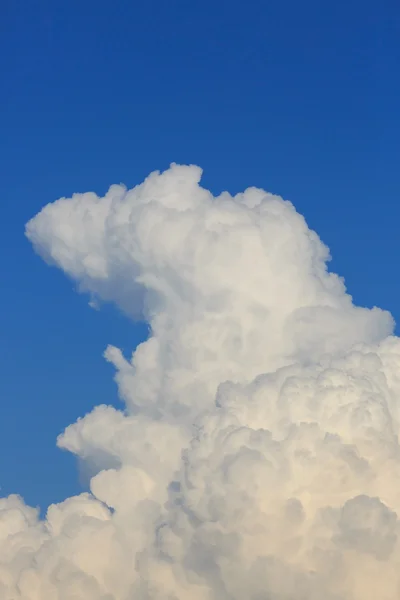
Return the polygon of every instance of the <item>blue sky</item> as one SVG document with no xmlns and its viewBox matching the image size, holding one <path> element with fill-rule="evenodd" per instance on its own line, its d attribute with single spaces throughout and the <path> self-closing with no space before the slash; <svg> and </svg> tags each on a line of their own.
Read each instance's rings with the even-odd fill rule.
<svg viewBox="0 0 400 600">
<path fill-rule="evenodd" d="M 147 334 L 144 324 L 130 324 L 110 307 L 94 312 L 61 273 L 47 267 L 34 253 L 24 237 L 24 224 L 46 203 L 78 191 L 105 192 L 109 184 L 123 182 L 132 187 L 153 170 L 166 168 L 171 162 L 196 163 L 204 168 L 203 183 L 215 193 L 227 188 L 233 193 L 254 184 L 291 200 L 333 251 L 332 268 L 344 276 L 357 304 L 387 308 L 400 322 L 400 289 L 397 266 L 399 260 L 400 134 L 400 7 L 396 1 L 350 0 L 344 3 L 285 0 L 213 1 L 151 0 L 145 2 L 90 0 L 40 0 L 18 4 L 9 0 L 0 7 L 2 87 L 0 114 L 3 214 L 1 221 L 2 273 L 0 354 L 1 358 L 0 481 L 2 494 L 20 492 L 29 503 L 47 505 L 81 489 L 74 459 L 56 449 L 55 438 L 65 427 L 98 403 L 118 403 L 112 370 L 101 357 L 108 342 L 130 351 Z"/>
</svg>

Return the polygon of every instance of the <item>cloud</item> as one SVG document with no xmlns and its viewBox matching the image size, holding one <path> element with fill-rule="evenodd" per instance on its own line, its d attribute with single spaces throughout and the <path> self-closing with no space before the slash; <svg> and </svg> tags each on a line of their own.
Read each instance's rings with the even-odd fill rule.
<svg viewBox="0 0 400 600">
<path fill-rule="evenodd" d="M 38 253 L 49 263 L 60 268 L 88 294 L 93 305 L 112 301 L 131 318 L 140 315 L 150 323 L 150 337 L 128 358 L 118 348 L 108 347 L 104 357 L 116 367 L 116 380 L 127 411 L 101 406 L 66 429 L 57 445 L 77 455 L 95 473 L 90 483 L 91 492 L 50 507 L 44 522 L 16 496 L 0 500 L 0 597 L 5 600 L 244 600 L 322 600 L 396 600 L 400 591 L 398 521 L 400 507 L 399 442 L 400 341 L 392 335 L 394 321 L 386 311 L 355 307 L 341 279 L 327 270 L 328 250 L 290 203 L 253 187 L 234 197 L 225 192 L 216 198 L 200 186 L 201 171 L 198 167 L 173 165 L 164 173 L 155 172 L 133 190 L 113 185 L 103 199 L 90 192 L 51 203 L 27 224 L 26 233 Z"/>
</svg>

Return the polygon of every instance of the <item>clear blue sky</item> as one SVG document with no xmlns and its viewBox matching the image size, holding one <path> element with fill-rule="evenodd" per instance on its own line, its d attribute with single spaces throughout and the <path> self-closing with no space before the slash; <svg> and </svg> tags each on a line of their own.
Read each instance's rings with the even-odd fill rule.
<svg viewBox="0 0 400 600">
<path fill-rule="evenodd" d="M 85 0 L 19 2 L 4 0 L 0 8 L 1 91 L 0 140 L 2 183 L 1 256 L 2 266 L 0 364 L 0 477 L 1 493 L 20 492 L 31 503 L 45 505 L 80 490 L 74 459 L 55 448 L 56 434 L 97 403 L 118 403 L 111 369 L 100 356 L 109 342 L 130 351 L 144 335 L 144 326 L 132 325 L 110 308 L 95 313 L 62 274 L 45 266 L 24 238 L 24 223 L 48 202 L 77 191 L 105 192 L 110 183 L 137 184 L 152 170 L 166 168 L 170 162 L 195 163 L 205 168 L 203 183 L 216 193 L 226 187 L 233 193 L 253 184 L 290 198 L 333 251 L 333 268 L 343 275 L 357 303 L 388 308 L 400 322 L 399 258 L 400 180 L 400 7 L 398 0 L 333 2 L 285 0 L 170 0 L 125 1 Z"/>
</svg>

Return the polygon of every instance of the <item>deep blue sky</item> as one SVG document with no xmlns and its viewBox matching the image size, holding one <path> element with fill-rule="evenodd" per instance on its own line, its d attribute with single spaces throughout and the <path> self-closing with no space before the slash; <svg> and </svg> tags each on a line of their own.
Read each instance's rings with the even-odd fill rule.
<svg viewBox="0 0 400 600">
<path fill-rule="evenodd" d="M 166 168 L 170 162 L 196 163 L 204 168 L 204 184 L 216 193 L 226 188 L 235 193 L 252 184 L 290 198 L 333 251 L 333 268 L 343 275 L 357 303 L 388 308 L 400 322 L 399 258 L 400 178 L 400 7 L 398 0 L 333 2 L 286 0 L 147 0 L 141 3 L 130 0 L 40 0 L 29 2 L 2 1 L 0 9 L 0 44 L 1 68 L 0 145 L 2 174 L 0 355 L 1 361 L 0 477 L 1 493 L 21 492 L 30 503 L 45 505 L 80 490 L 74 460 L 54 447 L 57 434 L 95 404 L 117 402 L 112 370 L 100 356 L 109 342 L 131 351 L 145 330 L 129 324 L 113 310 L 92 311 L 59 271 L 47 267 L 33 252 L 23 234 L 24 225 L 45 203 L 78 191 L 104 192 L 111 183 L 137 184 L 152 170 Z"/>
</svg>

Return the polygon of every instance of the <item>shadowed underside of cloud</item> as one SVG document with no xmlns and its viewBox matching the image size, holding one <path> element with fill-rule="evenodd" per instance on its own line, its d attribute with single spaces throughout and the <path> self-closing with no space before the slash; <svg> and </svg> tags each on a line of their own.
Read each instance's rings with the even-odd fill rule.
<svg viewBox="0 0 400 600">
<path fill-rule="evenodd" d="M 128 358 L 116 347 L 108 347 L 104 357 L 115 365 L 117 384 L 127 408 L 124 412 L 102 405 L 66 429 L 57 443 L 97 469 L 90 483 L 90 492 L 51 506 L 44 521 L 17 496 L 0 499 L 0 599 L 10 600 L 396 600 L 400 593 L 399 559 L 400 463 L 399 441 L 400 341 L 391 335 L 394 325 L 388 312 L 354 306 L 340 278 L 327 270 L 328 250 L 290 203 L 253 187 L 234 197 L 225 192 L 216 198 L 200 186 L 200 168 L 174 165 L 164 173 L 154 173 L 132 190 L 113 185 L 103 199 L 90 192 L 49 204 L 27 224 L 26 232 L 36 251 L 49 263 L 60 268 L 97 302 L 113 302 L 129 316 L 146 318 L 152 335 Z"/>
</svg>

